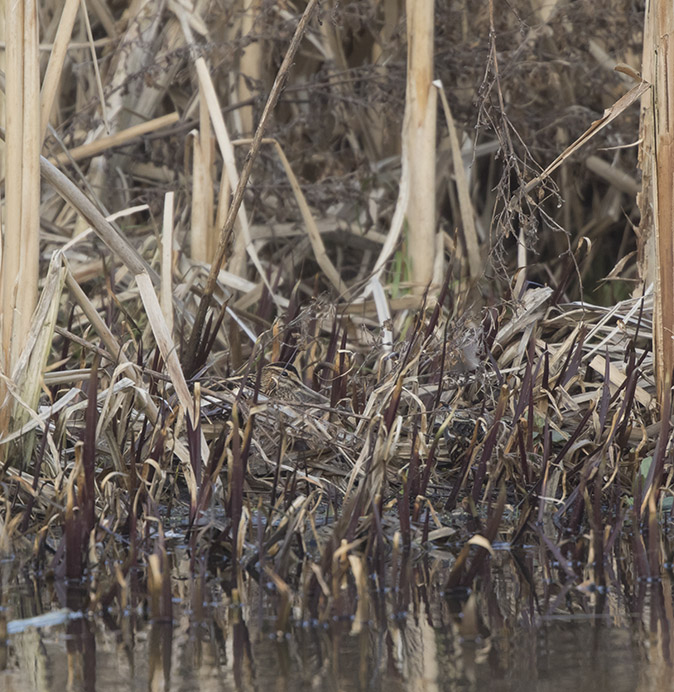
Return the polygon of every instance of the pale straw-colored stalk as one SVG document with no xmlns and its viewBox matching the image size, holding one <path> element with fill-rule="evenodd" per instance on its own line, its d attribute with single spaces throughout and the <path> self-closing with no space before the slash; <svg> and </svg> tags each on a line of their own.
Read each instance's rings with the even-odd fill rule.
<svg viewBox="0 0 674 692">
<path fill-rule="evenodd" d="M 210 262 L 217 240 L 214 236 L 213 219 L 213 182 L 212 178 L 213 160 L 213 154 L 211 142 L 211 127 L 204 89 L 200 84 L 199 89 L 199 130 L 192 133 L 191 141 L 193 154 L 192 171 L 192 194 L 190 240 L 190 248 L 192 259 L 202 262 Z"/>
<path fill-rule="evenodd" d="M 174 203 L 174 191 L 165 193 L 164 202 L 162 233 L 161 274 L 161 286 L 160 301 L 163 314 L 170 332 L 173 333 L 173 247 L 174 227 L 173 223 Z"/>
<path fill-rule="evenodd" d="M 179 122 L 179 113 L 173 112 L 124 129 L 116 133 L 73 148 L 50 159 L 51 163 L 62 164 L 71 161 L 78 161 L 95 156 L 112 148 L 121 146 L 143 136 Z"/>
<path fill-rule="evenodd" d="M 434 0 L 407 0 L 407 56 L 406 115 L 403 136 L 407 141 L 406 151 L 409 164 L 410 194 L 407 209 L 408 233 L 408 252 L 411 264 L 411 279 L 415 293 L 423 293 L 432 281 L 435 246 L 435 173 L 436 151 L 436 115 L 437 93 L 433 86 L 434 14 Z"/>
<path fill-rule="evenodd" d="M 37 303 L 38 277 L 40 176 L 39 171 L 40 117 L 38 23 L 36 0 L 5 5 L 7 34 L 6 123 L 6 170 L 12 173 L 5 177 L 5 226 L 3 239 L 0 299 L 2 316 L 2 369 L 8 374 L 13 372 L 29 333 L 33 312 Z M 6 431 L 9 412 L 2 404 L 4 392 L 0 391 L 0 407 L 3 411 L 0 429 Z"/>
<path fill-rule="evenodd" d="M 50 55 L 42 87 L 40 109 L 40 141 L 43 141 L 47 128 L 51 111 L 54 103 L 59 85 L 62 70 L 78 9 L 81 0 L 65 0 L 57 32 Z"/>
<path fill-rule="evenodd" d="M 662 408 L 667 393 L 671 389 L 674 366 L 674 124 L 674 73 L 672 66 L 674 55 L 671 39 L 674 34 L 674 7 L 670 0 L 656 0 L 648 5 L 645 34 L 651 41 L 644 41 L 644 78 L 653 85 L 652 93 L 645 94 L 642 104 L 642 141 L 641 162 L 644 173 L 644 188 L 640 205 L 642 209 L 649 207 L 653 209 L 654 244 L 656 263 L 653 338 L 658 399 Z"/>
<path fill-rule="evenodd" d="M 467 253 L 470 275 L 473 280 L 477 279 L 482 270 L 482 264 L 480 256 L 478 239 L 467 176 L 464 168 L 462 154 L 458 135 L 447 97 L 441 82 L 436 80 L 435 85 L 438 89 L 445 116 L 450 141 L 454 171 L 454 175 L 461 217 L 463 233 Z"/>
</svg>

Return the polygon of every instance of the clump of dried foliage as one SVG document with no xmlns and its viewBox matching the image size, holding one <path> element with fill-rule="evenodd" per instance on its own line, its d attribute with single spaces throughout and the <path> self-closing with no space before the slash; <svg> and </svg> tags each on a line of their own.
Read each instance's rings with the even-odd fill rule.
<svg viewBox="0 0 674 692">
<path fill-rule="evenodd" d="M 3 537 L 30 545 L 35 562 L 69 578 L 95 573 L 91 607 L 120 598 L 136 565 L 144 563 L 155 614 L 170 611 L 164 530 L 179 529 L 195 561 L 215 555 L 286 582 L 296 561 L 312 562 L 305 584 L 312 609 L 323 612 L 347 571 L 346 554 L 357 555 L 378 575 L 404 551 L 444 541 L 446 526 L 464 526 L 448 586 L 469 585 L 498 534 L 516 542 L 532 531 L 562 561 L 575 548 L 561 539 L 589 532 L 598 566 L 626 521 L 636 527 L 671 509 L 667 415 L 657 416 L 650 341 L 653 297 L 639 294 L 632 226 L 638 222 L 636 154 L 638 115 L 628 109 L 530 195 L 520 194 L 529 182 L 633 85 L 612 64 L 639 64 L 643 7 L 634 2 L 509 3 L 490 18 L 489 1 L 436 2 L 435 67 L 458 127 L 479 245 L 481 276 L 470 275 L 449 136 L 439 113 L 437 160 L 437 218 L 444 263 L 441 283 L 422 295 L 410 291 L 406 238 L 391 257 L 376 293 L 362 296 L 391 224 L 399 182 L 406 49 L 402 3 L 323 3 L 294 60 L 243 197 L 251 241 L 244 243 L 240 224 L 227 240 L 226 257 L 199 340 L 188 344 L 232 190 L 227 165 L 240 169 L 304 3 L 198 2 L 190 14 L 175 3 L 150 2 L 135 16 L 120 3 L 98 3 L 90 17 L 93 45 L 80 19 L 75 26 L 43 152 L 112 221 L 113 231 L 134 256 L 133 267 L 86 229 L 94 217 L 51 183 L 43 186 L 40 211 L 44 327 L 52 333 L 39 406 L 2 440 Z M 301 381 L 290 399 L 264 387 L 265 363 L 291 363 Z M 235 149 L 226 163 L 199 60 L 209 77 Z M 149 308 L 148 287 L 134 280 L 142 269 L 173 296 L 155 316 Z M 48 44 L 56 29 L 61 2 L 40 3 L 41 40 Z M 106 140 L 146 121 L 151 128 L 122 141 Z M 327 257 L 347 290 L 340 293 L 324 271 Z M 518 241 L 530 260 L 518 275 Z M 158 345 L 161 323 L 176 346 Z M 483 536 L 470 549 L 470 533 Z"/>
</svg>

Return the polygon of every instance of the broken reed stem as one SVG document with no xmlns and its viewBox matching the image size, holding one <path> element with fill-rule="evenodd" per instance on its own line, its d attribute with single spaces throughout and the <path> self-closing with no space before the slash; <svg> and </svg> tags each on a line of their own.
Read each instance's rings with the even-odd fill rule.
<svg viewBox="0 0 674 692">
<path fill-rule="evenodd" d="M 225 223 L 220 232 L 216 253 L 199 306 L 188 345 L 185 362 L 189 364 L 193 362 L 204 326 L 206 316 L 216 284 L 218 275 L 223 263 L 229 238 L 242 203 L 245 190 L 254 162 L 257 157 L 270 116 L 277 103 L 291 65 L 317 4 L 318 0 L 309 0 L 297 27 L 276 77 L 268 98 L 240 176 Z"/>
<path fill-rule="evenodd" d="M 206 97 L 203 86 L 200 82 L 198 86 L 199 110 L 199 128 L 191 136 L 193 157 L 192 158 L 192 192 L 190 242 L 190 253 L 193 260 L 206 263 L 213 254 L 213 247 L 215 243 L 215 229 L 213 225 L 213 187 L 212 174 L 213 150 L 211 144 L 211 127 Z M 222 175 L 227 176 L 224 169 Z"/>
</svg>

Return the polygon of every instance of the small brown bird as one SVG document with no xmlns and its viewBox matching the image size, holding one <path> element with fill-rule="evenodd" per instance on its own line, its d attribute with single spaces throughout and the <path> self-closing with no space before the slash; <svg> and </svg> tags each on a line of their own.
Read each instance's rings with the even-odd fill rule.
<svg viewBox="0 0 674 692">
<path fill-rule="evenodd" d="M 329 399 L 304 385 L 295 367 L 288 363 L 273 362 L 263 366 L 260 378 L 259 393 L 268 399 L 272 403 L 305 406 L 309 404 L 313 406 L 329 406 Z M 231 405 L 239 396 L 248 401 L 252 399 L 256 381 L 256 375 L 254 371 L 245 378 L 240 374 L 216 384 L 216 388 L 202 387 L 203 404 L 201 412 L 212 418 L 219 418 L 231 412 Z"/>
<path fill-rule="evenodd" d="M 302 403 L 323 404 L 329 403 L 327 398 L 306 386 L 302 381 L 295 367 L 288 363 L 274 362 L 265 365 L 262 369 L 260 391 L 271 399 L 276 399 L 282 402 L 302 404 Z"/>
</svg>

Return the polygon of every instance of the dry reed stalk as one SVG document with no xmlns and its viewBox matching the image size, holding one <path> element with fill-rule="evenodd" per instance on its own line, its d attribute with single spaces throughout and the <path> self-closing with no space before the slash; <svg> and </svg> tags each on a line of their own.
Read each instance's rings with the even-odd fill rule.
<svg viewBox="0 0 674 692">
<path fill-rule="evenodd" d="M 56 36 L 50 53 L 49 60 L 45 74 L 41 94 L 40 141 L 43 142 L 48 125 L 50 116 L 60 82 L 60 78 L 77 14 L 77 10 L 80 5 L 80 0 L 65 0 Z"/>
<path fill-rule="evenodd" d="M 652 38 L 653 44 L 648 46 L 644 45 L 644 56 L 647 50 L 652 51 L 652 56 L 644 60 L 644 68 L 654 69 L 652 76 L 653 92 L 650 101 L 651 112 L 644 108 L 644 123 L 652 118 L 652 126 L 644 127 L 644 135 L 649 134 L 654 138 L 647 144 L 651 152 L 650 161 L 642 160 L 643 170 L 650 169 L 647 179 L 654 182 L 644 193 L 650 192 L 650 199 L 646 198 L 645 203 L 651 202 L 653 210 L 656 258 L 657 262 L 653 335 L 658 400 L 663 408 L 666 394 L 671 390 L 674 365 L 674 129 L 674 76 L 671 69 L 674 53 L 671 38 L 674 34 L 674 6 L 667 0 L 659 0 L 648 5 L 646 22 L 651 24 L 644 33 Z"/>
<path fill-rule="evenodd" d="M 145 135 L 169 126 L 179 121 L 179 113 L 173 112 L 130 127 L 116 133 L 76 147 L 49 159 L 51 163 L 58 165 L 64 164 L 74 161 L 78 161 L 95 156 L 115 147 L 119 147 Z"/>
<path fill-rule="evenodd" d="M 410 193 L 407 209 L 408 233 L 408 252 L 411 264 L 411 277 L 414 292 L 423 293 L 432 281 L 436 230 L 435 211 L 436 115 L 437 93 L 432 84 L 433 77 L 434 29 L 434 0 L 407 0 L 407 33 L 408 49 L 405 118 L 403 137 L 408 141 L 405 150 L 408 159 L 410 182 Z"/>
<path fill-rule="evenodd" d="M 482 264 L 480 256 L 478 238 L 475 224 L 474 215 L 466 173 L 464 168 L 458 136 L 449 104 L 442 84 L 438 82 L 437 85 L 446 119 L 452 152 L 452 158 L 462 223 L 464 239 L 466 246 L 470 275 L 473 280 L 477 279 L 482 271 Z"/>
<path fill-rule="evenodd" d="M 231 198 L 231 188 L 228 176 L 226 175 L 221 175 L 219 187 L 217 195 L 217 204 L 215 222 L 215 228 L 218 229 L 222 228 L 226 220 Z"/>
<path fill-rule="evenodd" d="M 245 44 L 241 52 L 240 63 L 240 71 L 237 81 L 238 101 L 243 102 L 255 98 L 256 93 L 248 86 L 260 84 L 264 76 L 262 71 L 263 63 L 262 41 L 252 39 L 249 43 Z M 254 26 L 262 10 L 261 0 L 243 0 L 240 30 L 240 35 L 250 40 L 253 33 Z M 245 134 L 252 134 L 254 130 L 254 114 L 252 106 L 244 106 L 239 112 L 241 124 L 241 132 Z"/>
<path fill-rule="evenodd" d="M 164 200 L 164 208 L 162 228 L 161 280 L 161 289 L 160 300 L 163 313 L 169 330 L 172 334 L 174 321 L 173 316 L 173 248 L 174 229 L 173 224 L 174 202 L 174 192 L 166 192 Z"/>
<path fill-rule="evenodd" d="M 110 133 L 110 124 L 107 117 L 108 113 L 106 106 L 106 100 L 99 68 L 94 41 L 85 0 L 81 1 L 83 23 L 85 27 L 89 46 L 88 45 L 91 58 L 91 63 L 93 68 L 98 99 L 101 106 L 101 114 L 103 119 L 106 132 Z"/>
<path fill-rule="evenodd" d="M 190 239 L 190 250 L 192 259 L 196 261 L 207 262 L 211 259 L 217 240 L 214 236 L 213 217 L 213 183 L 212 179 L 213 161 L 213 153 L 211 141 L 211 129 L 203 86 L 199 85 L 198 89 L 199 115 L 200 127 L 191 137 L 193 157 L 192 168 L 192 189 Z"/>
<path fill-rule="evenodd" d="M 638 165 L 642 173 L 641 189 L 637 196 L 637 202 L 641 216 L 639 225 L 635 230 L 637 237 L 639 275 L 646 284 L 656 286 L 657 276 L 656 235 L 654 231 L 655 224 L 653 203 L 655 179 L 654 153 L 655 133 L 654 95 L 647 91 L 641 98 L 640 111 L 640 143 L 638 157 Z M 644 20 L 642 58 L 641 70 L 644 81 L 654 84 L 656 72 L 655 62 L 656 58 L 654 35 L 655 28 L 654 13 L 654 5 L 650 2 Z"/>
<path fill-rule="evenodd" d="M 2 345 L 3 361 L 1 366 L 5 373 L 13 373 L 27 339 L 34 309 L 37 302 L 38 280 L 40 174 L 39 169 L 40 131 L 38 25 L 36 0 L 24 3 L 6 4 L 7 52 L 6 103 L 6 171 L 13 172 L 5 178 L 5 230 L 1 257 L 0 298 L 2 318 Z M 6 431 L 10 409 L 1 406 L 4 399 L 4 391 L 0 390 L 0 407 L 4 410 L 0 422 L 0 430 Z M 31 399 L 28 403 L 31 407 L 37 403 Z"/>
</svg>

